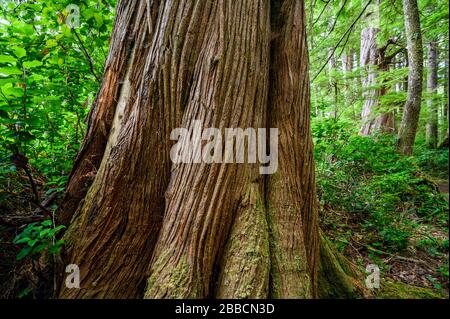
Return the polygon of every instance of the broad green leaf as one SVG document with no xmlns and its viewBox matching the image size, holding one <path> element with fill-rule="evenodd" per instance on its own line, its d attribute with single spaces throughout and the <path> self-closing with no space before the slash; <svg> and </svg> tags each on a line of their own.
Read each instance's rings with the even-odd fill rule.
<svg viewBox="0 0 450 319">
<path fill-rule="evenodd" d="M 32 60 L 34 61 L 25 61 L 23 64 L 24 67 L 28 69 L 29 69 L 43 65 L 42 64 L 42 62 L 37 60 Z"/>
<path fill-rule="evenodd" d="M 0 86 L 4 86 L 6 84 L 11 83 L 15 83 L 19 81 L 18 79 L 14 78 L 0 78 Z"/>
<path fill-rule="evenodd" d="M 16 244 L 19 244 L 26 243 L 31 240 L 29 237 L 24 237 L 17 240 L 14 240 L 15 245 Z"/>
<path fill-rule="evenodd" d="M 18 260 L 22 260 L 24 258 L 31 252 L 32 248 L 33 247 L 26 247 L 24 248 L 17 254 L 16 259 Z"/>
<path fill-rule="evenodd" d="M 13 47 L 14 54 L 15 54 L 17 58 L 21 58 L 25 56 L 26 54 L 26 50 L 24 48 L 18 47 Z"/>
<path fill-rule="evenodd" d="M 41 225 L 44 226 L 51 226 L 52 225 L 52 221 L 50 220 L 46 220 L 42 222 Z"/>
<path fill-rule="evenodd" d="M 0 74 L 11 75 L 21 75 L 22 73 L 22 71 L 16 67 L 1 67 L 0 70 Z"/>
<path fill-rule="evenodd" d="M 39 233 L 39 237 L 42 238 L 44 237 L 49 233 L 50 229 L 45 229 L 43 230 Z"/>
<path fill-rule="evenodd" d="M 46 47 L 48 48 L 52 48 L 56 46 L 57 46 L 58 43 L 57 40 L 53 39 L 50 39 L 46 41 Z"/>
<path fill-rule="evenodd" d="M 101 15 L 97 13 L 94 13 L 94 18 L 96 22 L 97 27 L 100 27 L 103 23 L 103 19 Z"/>
<path fill-rule="evenodd" d="M 31 77 L 31 79 L 34 81 L 40 81 L 45 78 L 43 75 L 35 73 L 35 75 L 34 73 Z"/>
<path fill-rule="evenodd" d="M 42 251 L 47 247 L 48 247 L 47 243 L 43 243 L 45 244 L 41 244 L 37 246 L 33 249 L 33 253 L 38 253 Z"/>
<path fill-rule="evenodd" d="M 0 55 L 0 62 L 3 63 L 14 63 L 18 60 L 17 59 L 11 56 L 5 55 Z"/>
<path fill-rule="evenodd" d="M 29 241 L 28 240 L 28 245 L 31 247 L 35 245 L 38 240 L 36 237 L 35 239 L 33 239 Z"/>
<path fill-rule="evenodd" d="M 8 96 L 22 97 L 24 94 L 24 89 L 19 87 L 9 87 L 11 88 L 2 89 L 3 93 Z"/>
</svg>

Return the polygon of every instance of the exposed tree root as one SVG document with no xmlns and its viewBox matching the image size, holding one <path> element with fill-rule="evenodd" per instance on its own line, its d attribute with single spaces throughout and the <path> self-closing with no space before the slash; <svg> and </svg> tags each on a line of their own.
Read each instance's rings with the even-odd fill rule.
<svg viewBox="0 0 450 319">
<path fill-rule="evenodd" d="M 320 257 L 318 285 L 318 294 L 319 298 L 355 298 L 366 297 L 370 295 L 369 291 L 364 286 L 364 273 L 352 264 L 340 254 L 322 233 L 320 236 Z"/>
</svg>

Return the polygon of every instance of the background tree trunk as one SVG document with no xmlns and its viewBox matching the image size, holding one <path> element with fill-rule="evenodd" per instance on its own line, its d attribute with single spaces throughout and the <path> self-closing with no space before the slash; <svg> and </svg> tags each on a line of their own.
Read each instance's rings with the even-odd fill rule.
<svg viewBox="0 0 450 319">
<path fill-rule="evenodd" d="M 353 70 L 353 62 L 354 50 L 352 47 L 347 53 L 347 54 L 342 55 L 342 70 L 344 73 L 345 78 L 344 79 L 344 98 L 346 107 L 351 106 L 352 108 L 353 114 L 353 118 L 356 119 L 356 114 L 354 104 L 352 103 L 353 95 L 353 86 L 352 88 L 353 79 L 349 79 L 350 74 Z"/>
<path fill-rule="evenodd" d="M 408 77 L 408 88 L 407 99 L 403 111 L 403 115 L 399 130 L 397 148 L 402 154 L 408 155 L 412 154 L 419 118 L 420 112 L 422 92 L 423 62 L 423 53 L 422 40 L 418 7 L 417 0 L 403 0 L 403 6 L 407 43 L 409 72 Z"/>
<path fill-rule="evenodd" d="M 330 90 L 333 97 L 333 106 L 331 111 L 330 112 L 330 117 L 336 119 L 338 115 L 338 94 L 337 81 L 336 77 L 334 73 L 336 69 L 336 59 L 332 49 L 329 50 L 330 58 L 328 62 L 329 84 Z"/>
<path fill-rule="evenodd" d="M 385 56 L 385 52 L 389 43 L 384 48 L 378 48 L 377 43 L 377 35 L 380 30 L 374 27 L 368 27 L 361 32 L 361 43 L 360 60 L 361 65 L 365 70 L 365 75 L 362 82 L 363 89 L 363 93 L 365 97 L 361 117 L 363 123 L 359 133 L 366 136 L 377 132 L 384 132 L 393 133 L 394 129 L 394 119 L 393 112 L 382 112 L 380 109 L 380 97 L 387 93 L 387 88 L 381 84 L 377 78 L 378 72 L 383 72 L 388 70 L 388 62 Z M 373 87 L 378 85 L 382 87 Z"/>
<path fill-rule="evenodd" d="M 439 147 L 448 147 L 449 135 L 449 122 L 448 124 L 449 116 L 449 104 L 448 100 L 449 78 L 449 62 L 448 53 L 444 58 L 444 95 L 443 116 L 441 117 L 443 121 L 446 128 L 444 132 L 443 133 L 442 140 L 439 144 Z M 445 52 L 448 52 L 448 41 L 445 46 Z"/>
<path fill-rule="evenodd" d="M 90 124 L 107 121 L 100 146 L 94 153 L 100 158 L 90 170 L 92 182 L 78 186 L 81 167 L 76 166 L 69 182 L 77 191 L 68 193 L 61 207 L 64 222 L 71 221 L 65 236 L 66 248 L 62 256 L 65 264 L 76 264 L 80 267 L 81 289 L 67 289 L 61 279 L 58 298 L 114 298 L 209 298 L 307 298 L 351 295 L 358 288 L 349 282 L 349 273 L 328 246 L 319 234 L 312 140 L 310 130 L 308 62 L 303 1 L 290 0 L 276 1 L 254 0 L 232 1 L 175 1 L 160 3 L 156 1 L 122 0 L 119 4 L 112 42 L 110 60 L 124 60 L 117 52 L 122 52 L 128 61 L 112 71 L 117 82 L 108 83 L 108 66 Z M 203 127 L 227 128 L 232 127 L 279 128 L 278 170 L 273 176 L 259 175 L 258 164 L 193 163 L 173 164 L 170 159 L 170 132 L 177 127 L 191 128 L 195 120 L 201 121 Z M 88 152 L 84 146 L 78 157 L 88 160 Z M 97 110 L 103 105 L 108 108 L 106 116 Z M 85 141 L 86 146 L 94 136 L 89 133 Z M 83 197 L 75 210 L 75 200 Z"/>
<path fill-rule="evenodd" d="M 435 100 L 435 99 L 432 95 L 428 100 L 428 115 L 426 129 L 426 140 L 428 147 L 433 149 L 437 147 L 438 137 L 438 105 Z M 435 42 L 431 41 L 428 46 L 428 69 L 427 86 L 429 94 L 435 94 L 437 89 L 438 76 L 437 73 L 437 48 Z"/>
<path fill-rule="evenodd" d="M 361 117 L 363 124 L 360 131 L 360 135 L 370 135 L 375 118 L 373 112 L 378 104 L 378 90 L 371 88 L 376 85 L 377 60 L 378 56 L 377 42 L 376 39 L 379 28 L 369 27 L 362 31 L 361 36 L 360 64 L 366 74 L 363 78 L 362 83 L 363 94 L 365 98 L 362 110 Z"/>
</svg>

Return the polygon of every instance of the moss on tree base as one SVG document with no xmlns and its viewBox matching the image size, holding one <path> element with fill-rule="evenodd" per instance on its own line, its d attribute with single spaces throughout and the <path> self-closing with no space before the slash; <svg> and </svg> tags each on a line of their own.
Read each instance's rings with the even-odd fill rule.
<svg viewBox="0 0 450 319">
<path fill-rule="evenodd" d="M 431 288 L 426 288 L 409 285 L 401 282 L 396 282 L 389 280 L 384 281 L 386 282 L 381 282 L 380 288 L 376 296 L 377 299 L 437 299 L 444 298 L 446 297 L 435 292 Z"/>
</svg>

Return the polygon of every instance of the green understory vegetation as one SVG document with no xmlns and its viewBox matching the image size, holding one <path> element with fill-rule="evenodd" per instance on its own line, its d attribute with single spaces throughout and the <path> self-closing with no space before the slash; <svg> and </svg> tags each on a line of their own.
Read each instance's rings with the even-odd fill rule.
<svg viewBox="0 0 450 319">
<path fill-rule="evenodd" d="M 446 183 L 448 171 L 448 149 L 428 150 L 418 141 L 414 156 L 408 158 L 395 152 L 395 138 L 391 135 L 380 135 L 365 137 L 359 135 L 352 122 L 332 119 L 314 120 L 312 128 L 314 136 L 318 194 L 321 202 L 321 221 L 326 235 L 332 238 L 339 250 L 349 254 L 355 262 L 364 267 L 369 263 L 377 264 L 386 275 L 390 276 L 399 263 L 392 265 L 399 260 L 404 264 L 400 269 L 411 271 L 411 276 L 420 276 L 413 281 L 422 286 L 428 287 L 439 293 L 445 294 L 448 286 L 448 197 L 439 191 L 439 183 Z M 425 269 L 425 273 L 414 274 L 412 269 L 417 262 L 419 267 L 424 265 L 428 262 L 437 268 Z"/>
</svg>

